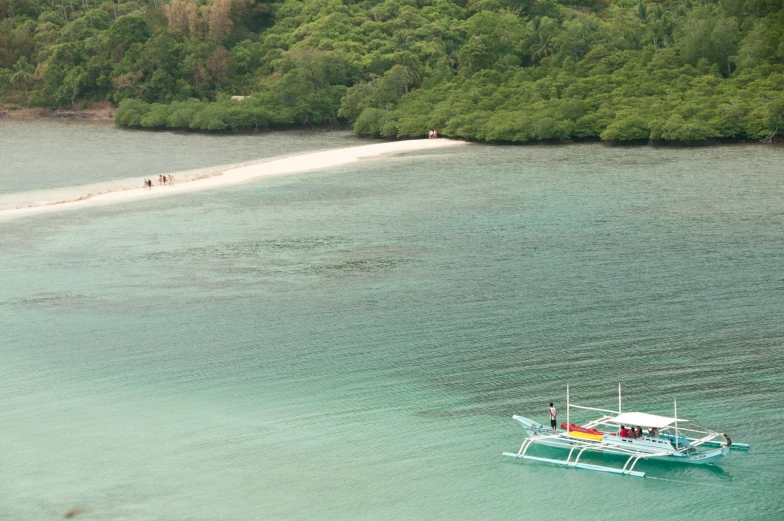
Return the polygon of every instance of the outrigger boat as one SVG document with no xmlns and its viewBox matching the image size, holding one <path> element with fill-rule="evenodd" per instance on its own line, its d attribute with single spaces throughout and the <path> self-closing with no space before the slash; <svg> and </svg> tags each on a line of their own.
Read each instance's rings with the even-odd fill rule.
<svg viewBox="0 0 784 521">
<path fill-rule="evenodd" d="M 527 435 L 517 453 L 504 452 L 503 455 L 578 468 L 642 477 L 646 474 L 633 469 L 641 459 L 693 464 L 712 464 L 729 454 L 730 449 L 748 449 L 748 444 L 730 442 L 728 435 L 693 426 L 693 421 L 677 417 L 677 400 L 674 404 L 674 417 L 661 416 L 640 412 L 622 412 L 621 384 L 618 385 L 618 411 L 581 406 L 570 403 L 568 385 L 567 390 L 566 423 L 561 425 L 563 431 L 559 432 L 522 416 L 513 416 L 525 429 Z M 595 452 L 623 457 L 627 460 L 621 469 L 587 463 L 579 461 L 585 452 Z M 529 448 L 536 444 L 569 450 L 567 459 L 560 460 L 528 455 Z M 571 408 L 601 412 L 600 417 L 581 426 L 570 423 L 569 418 Z M 640 427 L 649 431 L 639 438 L 621 437 L 622 426 Z M 684 427 L 682 423 L 688 423 L 690 427 Z"/>
</svg>

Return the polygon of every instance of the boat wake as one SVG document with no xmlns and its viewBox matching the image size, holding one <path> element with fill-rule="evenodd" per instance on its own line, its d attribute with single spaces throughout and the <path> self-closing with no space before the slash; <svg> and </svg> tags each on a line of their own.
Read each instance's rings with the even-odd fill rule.
<svg viewBox="0 0 784 521">
<path fill-rule="evenodd" d="M 667 478 L 654 477 L 646 474 L 645 478 L 655 480 L 671 482 L 682 484 L 720 488 L 731 489 L 738 489 L 739 487 L 723 485 L 714 483 L 701 482 L 697 482 L 684 480 L 679 480 Z"/>
</svg>

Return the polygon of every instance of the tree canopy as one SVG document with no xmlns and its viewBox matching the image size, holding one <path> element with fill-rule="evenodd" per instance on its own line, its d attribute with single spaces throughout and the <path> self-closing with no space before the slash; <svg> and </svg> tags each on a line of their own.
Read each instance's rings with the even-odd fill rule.
<svg viewBox="0 0 784 521">
<path fill-rule="evenodd" d="M 357 134 L 395 138 L 420 137 L 433 127 L 442 135 L 482 141 L 529 142 L 599 139 L 612 142 L 702 143 L 721 140 L 770 138 L 784 134 L 784 4 L 779 0 L 677 0 L 654 2 L 627 0 L 173 0 L 68 0 L 0 0 L 0 100 L 6 104 L 77 108 L 105 99 L 118 106 L 116 122 L 123 126 L 216 131 L 349 123 Z"/>
</svg>

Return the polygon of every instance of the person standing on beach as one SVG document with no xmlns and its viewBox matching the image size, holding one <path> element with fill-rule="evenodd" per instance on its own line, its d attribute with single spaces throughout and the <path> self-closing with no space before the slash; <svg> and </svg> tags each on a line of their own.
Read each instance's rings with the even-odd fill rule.
<svg viewBox="0 0 784 521">
<path fill-rule="evenodd" d="M 554 406 L 553 402 L 550 402 L 549 408 L 551 428 L 552 428 L 553 432 L 557 432 L 557 410 Z"/>
<path fill-rule="evenodd" d="M 152 182 L 149 178 L 147 181 L 147 182 L 149 189 L 150 191 L 152 187 Z"/>
<path fill-rule="evenodd" d="M 428 137 L 428 139 L 433 139 L 433 130 L 429 130 Z"/>
<path fill-rule="evenodd" d="M 173 175 L 169 175 L 169 185 L 172 186 L 174 185 L 175 180 Z"/>
<path fill-rule="evenodd" d="M 163 179 L 162 175 L 159 175 L 159 186 L 163 184 Z"/>
<path fill-rule="evenodd" d="M 433 137 L 434 139 L 438 139 L 438 132 L 435 128 L 433 131 Z"/>
<path fill-rule="evenodd" d="M 165 175 L 163 175 L 163 182 L 164 186 L 166 185 L 167 181 L 167 176 Z"/>
</svg>

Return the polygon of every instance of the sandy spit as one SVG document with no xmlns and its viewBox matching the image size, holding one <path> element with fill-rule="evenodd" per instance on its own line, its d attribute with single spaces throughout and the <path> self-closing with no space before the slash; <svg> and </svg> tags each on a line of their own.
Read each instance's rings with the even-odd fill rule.
<svg viewBox="0 0 784 521">
<path fill-rule="evenodd" d="M 124 202 L 156 197 L 163 197 L 242 183 L 269 177 L 313 171 L 348 164 L 366 158 L 432 149 L 465 145 L 467 142 L 444 139 L 431 140 L 424 139 L 391 142 L 301 154 L 228 169 L 214 176 L 178 183 L 173 186 L 158 186 L 156 178 L 152 177 L 154 185 L 151 191 L 142 188 L 142 178 L 139 179 L 139 188 L 85 195 L 77 199 L 44 205 L 12 209 L 0 211 L 0 219 L 9 219 L 27 216 Z"/>
</svg>

